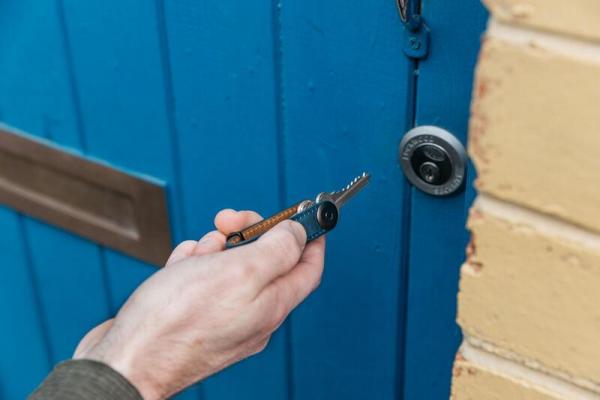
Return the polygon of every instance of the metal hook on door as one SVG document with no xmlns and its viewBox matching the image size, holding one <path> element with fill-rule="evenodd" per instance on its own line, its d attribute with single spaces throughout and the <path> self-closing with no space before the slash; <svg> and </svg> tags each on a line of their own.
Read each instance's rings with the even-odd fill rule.
<svg viewBox="0 0 600 400">
<path fill-rule="evenodd" d="M 406 33 L 406 42 L 403 50 L 406 55 L 411 58 L 418 59 L 424 58 L 428 55 L 430 30 L 426 24 L 421 14 L 421 0 L 395 0 L 397 5 L 400 17 L 405 27 Z"/>
<path fill-rule="evenodd" d="M 408 0 L 397 0 L 398 9 L 399 9 L 400 16 L 403 22 L 406 22 L 407 20 L 407 6 Z"/>
</svg>

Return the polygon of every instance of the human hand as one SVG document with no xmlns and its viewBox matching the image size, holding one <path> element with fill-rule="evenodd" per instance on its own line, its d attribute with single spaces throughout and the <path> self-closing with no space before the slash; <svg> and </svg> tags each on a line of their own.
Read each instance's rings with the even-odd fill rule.
<svg viewBox="0 0 600 400">
<path fill-rule="evenodd" d="M 107 321 L 90 331 L 79 344 L 73 358 L 101 360 L 126 377 L 140 392 L 146 400 L 163 399 L 220 370 L 265 348 L 271 335 L 281 324 L 290 312 L 319 285 L 323 269 L 325 242 L 323 237 L 306 245 L 306 233 L 300 224 L 289 220 L 282 222 L 251 244 L 223 251 L 227 234 L 241 229 L 262 219 L 255 212 L 223 210 L 215 218 L 216 231 L 210 232 L 199 241 L 185 241 L 174 250 L 165 266 L 142 284 L 125 303 L 115 318 Z"/>
</svg>

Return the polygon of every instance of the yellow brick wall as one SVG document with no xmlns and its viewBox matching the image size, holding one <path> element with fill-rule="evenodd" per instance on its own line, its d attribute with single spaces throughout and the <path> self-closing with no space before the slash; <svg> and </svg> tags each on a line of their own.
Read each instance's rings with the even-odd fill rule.
<svg viewBox="0 0 600 400">
<path fill-rule="evenodd" d="M 482 0 L 497 19 L 503 22 L 564 35 L 570 35 L 586 39 L 600 41 L 600 24 L 598 20 L 600 13 L 600 2 L 596 0 Z"/>
<path fill-rule="evenodd" d="M 561 398 L 531 384 L 524 380 L 515 379 L 465 360 L 458 360 L 455 364 L 453 371 L 454 380 L 453 393 L 456 398 L 467 400 L 505 400 L 509 399 L 530 400 L 556 400 Z"/>
<path fill-rule="evenodd" d="M 469 152 L 477 170 L 477 198 L 471 210 L 468 223 L 472 239 L 462 268 L 457 319 L 465 338 L 455 362 L 452 399 L 600 399 L 600 0 L 483 0 L 492 15 L 482 45 L 475 80 L 469 138 Z"/>
</svg>

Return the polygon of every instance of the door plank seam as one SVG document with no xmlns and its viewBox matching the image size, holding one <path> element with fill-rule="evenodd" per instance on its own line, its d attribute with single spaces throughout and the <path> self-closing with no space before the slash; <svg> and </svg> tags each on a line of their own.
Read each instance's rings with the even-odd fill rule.
<svg viewBox="0 0 600 400">
<path fill-rule="evenodd" d="M 285 136 L 285 121 L 284 117 L 285 109 L 285 98 L 283 70 L 282 19 L 281 11 L 282 5 L 280 0 L 272 0 L 271 8 L 272 10 L 271 18 L 272 24 L 271 29 L 273 60 L 275 115 L 277 162 L 278 201 L 280 208 L 285 208 L 287 200 L 287 188 L 286 179 L 287 173 L 285 151 L 286 147 Z M 289 317 L 283 325 L 284 335 L 285 366 L 286 372 L 287 400 L 293 400 L 294 396 L 293 360 L 292 329 L 292 321 Z"/>
</svg>

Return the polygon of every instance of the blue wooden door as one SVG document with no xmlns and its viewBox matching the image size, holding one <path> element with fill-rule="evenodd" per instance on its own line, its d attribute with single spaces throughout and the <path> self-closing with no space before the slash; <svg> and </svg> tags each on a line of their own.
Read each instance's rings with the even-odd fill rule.
<svg viewBox="0 0 600 400">
<path fill-rule="evenodd" d="M 329 238 L 325 275 L 320 289 L 293 313 L 264 352 L 211 378 L 179 395 L 185 399 L 440 399 L 448 397 L 451 365 L 460 335 L 454 321 L 457 279 L 466 239 L 464 223 L 469 191 L 447 198 L 431 198 L 408 185 L 399 168 L 396 148 L 405 131 L 415 125 L 434 124 L 446 128 L 465 142 L 472 75 L 485 15 L 478 0 L 423 0 L 422 13 L 432 33 L 428 58 L 412 60 L 403 53 L 406 37 L 394 0 L 347 1 L 131 0 L 90 1 L 70 0 L 5 0 L 0 3 L 0 122 L 86 156 L 160 182 L 167 190 L 173 239 L 197 238 L 210 229 L 213 216 L 220 208 L 254 209 L 266 215 L 302 198 L 344 185 L 349 178 L 367 169 L 374 177 L 368 189 L 343 211 L 339 225 Z M 114 313 L 135 287 L 155 270 L 152 266 L 6 207 L 0 207 L 0 399 L 22 399 L 41 381 L 53 364 L 69 357 L 85 331 Z"/>
</svg>

